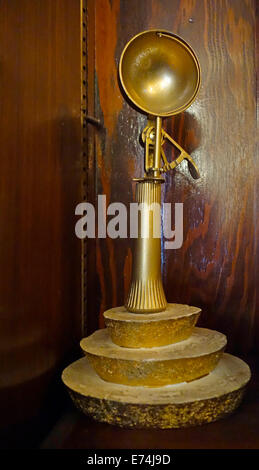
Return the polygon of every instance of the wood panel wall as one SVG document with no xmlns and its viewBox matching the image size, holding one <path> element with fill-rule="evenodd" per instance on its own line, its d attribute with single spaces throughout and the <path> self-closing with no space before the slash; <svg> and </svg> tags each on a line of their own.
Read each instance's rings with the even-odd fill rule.
<svg viewBox="0 0 259 470">
<path fill-rule="evenodd" d="M 106 194 L 108 203 L 118 201 L 128 204 L 134 197 L 132 178 L 143 174 L 143 150 L 139 143 L 139 136 L 145 124 L 145 117 L 131 107 L 121 94 L 117 74 L 119 58 L 124 46 L 132 36 L 143 30 L 154 28 L 167 29 L 179 35 L 193 47 L 201 63 L 202 85 L 197 99 L 187 111 L 164 122 L 166 129 L 193 157 L 201 170 L 201 180 L 193 181 L 185 164 L 167 175 L 164 190 L 165 202 L 184 202 L 184 242 L 181 249 L 163 251 L 163 280 L 168 301 L 200 306 L 203 311 L 200 324 L 226 333 L 229 341 L 228 351 L 249 352 L 259 341 L 259 317 L 256 305 L 256 290 L 258 283 L 258 262 L 256 228 L 257 223 L 256 188 L 259 166 L 256 156 L 256 74 L 255 65 L 256 3 L 252 0 L 141 0 L 88 0 L 88 45 L 92 54 L 88 58 L 88 96 L 90 100 L 90 110 L 102 123 L 101 129 L 91 132 L 88 144 L 89 169 L 92 181 L 89 187 L 88 200 L 95 203 L 97 194 Z M 132 242 L 127 239 L 108 239 L 90 241 L 88 272 L 87 312 L 88 332 L 103 324 L 102 313 L 105 309 L 123 304 L 129 286 L 132 257 Z M 174 152 L 168 150 L 168 158 L 175 158 Z"/>
<path fill-rule="evenodd" d="M 45 403 L 47 414 L 52 398 L 51 393 L 46 404 L 48 391 L 55 377 L 55 387 L 60 381 L 60 365 L 75 346 L 81 335 L 81 243 L 74 235 L 75 205 L 82 200 L 81 129 L 81 13 L 79 0 L 0 0 L 0 144 L 1 153 L 0 164 L 0 316 L 0 381 L 1 427 L 33 417 Z M 55 403 L 54 408 L 59 408 L 59 396 Z"/>
</svg>

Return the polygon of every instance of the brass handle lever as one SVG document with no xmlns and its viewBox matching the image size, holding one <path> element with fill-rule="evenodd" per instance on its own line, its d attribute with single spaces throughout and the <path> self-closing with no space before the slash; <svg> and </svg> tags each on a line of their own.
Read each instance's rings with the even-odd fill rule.
<svg viewBox="0 0 259 470">
<path fill-rule="evenodd" d="M 158 136 L 157 127 L 153 120 L 149 120 L 147 125 L 144 129 L 142 133 L 142 139 L 145 144 L 145 170 L 147 174 L 151 172 L 154 173 L 163 173 L 170 170 L 176 168 L 185 158 L 188 162 L 189 168 L 191 174 L 194 179 L 198 179 L 200 175 L 198 168 L 191 156 L 163 129 L 158 126 L 158 130 L 160 134 L 160 144 L 161 145 L 157 146 Z M 167 158 L 162 147 L 166 140 L 170 142 L 174 146 L 181 152 L 179 156 L 173 162 L 168 162 Z M 158 156 L 162 157 L 163 164 L 160 168 L 158 161 L 159 160 Z M 157 147 L 159 150 L 158 152 L 156 151 Z"/>
</svg>

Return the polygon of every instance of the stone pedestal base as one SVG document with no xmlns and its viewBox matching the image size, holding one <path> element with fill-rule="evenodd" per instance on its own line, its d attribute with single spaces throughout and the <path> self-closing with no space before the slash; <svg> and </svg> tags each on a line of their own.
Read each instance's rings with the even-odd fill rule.
<svg viewBox="0 0 259 470">
<path fill-rule="evenodd" d="M 241 360 L 228 354 L 224 354 L 216 367 L 209 375 L 191 382 L 152 388 L 139 386 L 133 387 L 104 381 L 94 371 L 86 357 L 75 362 L 65 369 L 62 375 L 63 382 L 67 387 L 72 398 L 78 408 L 98 421 L 125 427 L 144 428 L 177 428 L 198 425 L 211 422 L 220 419 L 233 412 L 239 405 L 243 396 L 246 385 L 250 378 L 250 368 Z"/>
<path fill-rule="evenodd" d="M 81 348 L 86 356 L 72 364 L 64 370 L 62 378 L 73 400 L 79 409 L 99 421 L 126 427 L 147 428 L 174 428 L 197 425 L 217 420 L 234 411 L 240 403 L 247 383 L 250 378 L 250 369 L 242 360 L 223 352 L 227 342 L 225 335 L 216 331 L 194 327 L 200 312 L 199 308 L 178 304 L 169 304 L 164 312 L 144 314 L 134 314 L 126 311 L 123 306 L 103 312 L 107 328 L 95 332 L 80 342 Z"/>
</svg>

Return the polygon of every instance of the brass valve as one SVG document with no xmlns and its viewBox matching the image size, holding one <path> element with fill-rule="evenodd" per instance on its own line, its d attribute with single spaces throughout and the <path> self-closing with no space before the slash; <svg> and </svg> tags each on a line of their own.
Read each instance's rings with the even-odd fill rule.
<svg viewBox="0 0 259 470">
<path fill-rule="evenodd" d="M 145 145 L 145 171 L 147 175 L 153 174 L 156 172 L 162 173 L 166 172 L 175 168 L 185 159 L 189 162 L 189 169 L 191 174 L 193 178 L 198 179 L 200 175 L 198 168 L 191 156 L 162 128 L 161 129 L 161 141 L 160 152 L 162 159 L 162 166 L 156 168 L 154 164 L 155 149 L 156 139 L 156 124 L 155 120 L 148 119 L 148 123 L 142 132 L 141 136 L 142 140 Z M 164 152 L 163 147 L 166 140 L 170 142 L 173 145 L 180 151 L 180 155 L 176 159 L 169 163 Z"/>
</svg>

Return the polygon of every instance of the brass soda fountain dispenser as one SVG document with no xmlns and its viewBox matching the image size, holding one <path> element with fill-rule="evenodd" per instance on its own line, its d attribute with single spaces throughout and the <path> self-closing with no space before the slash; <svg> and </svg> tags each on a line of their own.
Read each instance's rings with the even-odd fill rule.
<svg viewBox="0 0 259 470">
<path fill-rule="evenodd" d="M 122 52 L 119 69 L 121 83 L 128 98 L 139 110 L 147 115 L 147 124 L 142 133 L 142 139 L 145 145 L 145 172 L 143 178 L 137 179 L 136 201 L 142 204 L 142 220 L 148 227 L 144 237 L 139 231 L 135 245 L 131 284 L 125 305 L 109 309 L 103 313 L 106 327 L 81 340 L 80 345 L 85 356 L 67 367 L 61 376 L 75 404 L 81 411 L 99 421 L 124 427 L 139 428 L 175 428 L 198 425 L 211 422 L 226 416 L 235 410 L 239 405 L 250 377 L 250 368 L 241 360 L 224 352 L 227 340 L 223 333 L 195 327 L 201 308 L 166 302 L 161 277 L 161 238 L 153 236 L 154 225 L 161 226 L 160 211 L 151 220 L 150 213 L 156 204 L 160 205 L 163 173 L 174 168 L 186 158 L 192 177 L 199 178 L 199 170 L 191 157 L 162 127 L 162 120 L 186 110 L 196 98 L 200 85 L 200 65 L 195 53 L 185 41 L 170 32 L 162 30 L 143 31 L 131 39 Z M 167 140 L 180 151 L 179 157 L 169 163 L 162 147 Z"/>
</svg>

